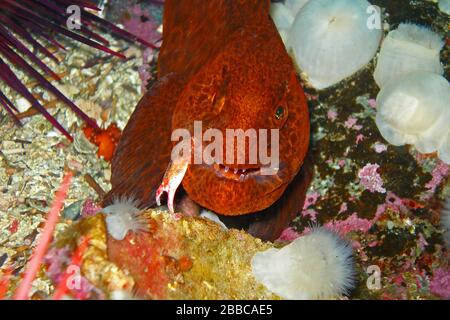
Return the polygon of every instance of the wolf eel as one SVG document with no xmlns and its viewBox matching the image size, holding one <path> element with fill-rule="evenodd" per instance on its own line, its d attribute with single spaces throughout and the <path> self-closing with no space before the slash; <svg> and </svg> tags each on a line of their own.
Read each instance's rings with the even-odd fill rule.
<svg viewBox="0 0 450 320">
<path fill-rule="evenodd" d="M 106 206 L 116 198 L 126 196 L 134 197 L 145 206 L 155 206 L 155 194 L 171 159 L 171 152 L 174 144 L 171 140 L 172 130 L 183 127 L 193 133 L 193 122 L 202 120 L 203 132 L 209 128 L 216 128 L 224 132 L 228 129 L 279 129 L 279 171 L 272 175 L 260 175 L 261 161 L 251 165 L 232 162 L 211 164 L 189 164 L 182 180 L 182 186 L 188 197 L 201 206 L 224 216 L 245 215 L 245 218 L 224 218 L 231 225 L 246 226 L 252 234 L 266 240 L 276 239 L 301 208 L 310 171 L 300 171 L 308 150 L 310 131 L 307 101 L 293 64 L 269 15 L 270 2 L 263 0 L 166 0 L 163 17 L 163 41 L 158 59 L 157 79 L 136 107 L 124 131 L 112 161 L 112 188 L 102 202 Z M 247 139 L 245 146 L 248 151 L 249 144 Z"/>
</svg>

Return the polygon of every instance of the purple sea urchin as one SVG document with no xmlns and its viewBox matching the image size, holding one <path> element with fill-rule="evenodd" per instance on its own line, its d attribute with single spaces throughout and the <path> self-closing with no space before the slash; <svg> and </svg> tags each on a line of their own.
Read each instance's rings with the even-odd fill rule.
<svg viewBox="0 0 450 320">
<path fill-rule="evenodd" d="M 90 118 L 61 92 L 43 75 L 34 68 L 33 63 L 46 75 L 55 80 L 60 80 L 59 76 L 54 73 L 37 55 L 37 51 L 57 62 L 55 55 L 46 48 L 46 44 L 52 44 L 58 49 L 66 50 L 64 46 L 56 39 L 57 35 L 77 41 L 123 59 L 125 56 L 108 48 L 108 41 L 92 30 L 96 28 L 109 31 L 114 35 L 129 41 L 136 41 L 146 46 L 155 48 L 153 44 L 139 38 L 90 12 L 99 10 L 93 3 L 87 0 L 23 0 L 19 1 L 13 0 L 0 0 L 0 80 L 29 101 L 31 105 L 41 113 L 49 122 L 69 139 L 73 140 L 71 136 L 31 93 L 16 75 L 11 67 L 13 66 L 24 71 L 33 78 L 43 87 L 72 109 L 79 117 L 92 127 L 97 128 L 96 122 Z M 75 32 L 67 27 L 67 21 L 71 14 L 67 12 L 67 8 L 74 5 L 80 9 L 80 22 L 79 29 Z M 21 123 L 16 115 L 19 111 L 5 94 L 0 91 L 0 104 L 10 115 L 16 123 Z M 34 51 L 28 48 L 32 47 Z"/>
</svg>

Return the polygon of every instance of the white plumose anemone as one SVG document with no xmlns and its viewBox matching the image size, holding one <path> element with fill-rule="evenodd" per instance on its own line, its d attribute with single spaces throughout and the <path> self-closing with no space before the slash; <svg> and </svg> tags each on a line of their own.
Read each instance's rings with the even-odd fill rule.
<svg viewBox="0 0 450 320">
<path fill-rule="evenodd" d="M 282 3 L 272 3 L 270 9 L 270 15 L 275 24 L 277 28 L 278 29 L 289 30 L 293 22 L 295 17 L 291 11 Z"/>
<path fill-rule="evenodd" d="M 370 19 L 369 9 L 371 5 L 365 0 L 315 0 L 307 2 L 297 15 L 287 38 L 287 48 L 291 53 L 297 65 L 306 77 L 309 84 L 318 89 L 323 89 L 331 86 L 352 75 L 367 64 L 374 56 L 378 49 L 382 34 L 381 28 L 374 27 L 369 23 Z M 377 10 L 378 19 L 380 18 Z"/>
<path fill-rule="evenodd" d="M 257 280 L 266 286 L 269 290 L 285 299 L 311 299 L 334 298 L 348 293 L 354 285 L 354 267 L 351 246 L 336 234 L 323 228 L 314 229 L 309 235 L 300 237 L 281 249 L 272 248 L 254 255 L 251 263 L 253 273 Z"/>
<path fill-rule="evenodd" d="M 145 218 L 142 214 L 142 210 L 138 208 L 138 203 L 132 199 L 121 198 L 114 200 L 113 205 L 107 206 L 100 211 L 107 214 L 105 220 L 108 232 L 115 240 L 123 240 L 129 231 L 136 232 L 148 231 L 148 226 Z"/>
<path fill-rule="evenodd" d="M 439 0 L 438 6 L 441 12 L 446 13 L 448 15 L 450 15 L 450 0 Z"/>
<path fill-rule="evenodd" d="M 379 87 L 383 87 L 389 81 L 396 78 L 415 71 L 419 71 L 430 72 L 443 75 L 443 68 L 440 62 L 440 51 L 445 43 L 438 34 L 427 28 L 413 24 L 403 23 L 395 30 L 391 31 L 383 42 L 378 59 L 376 68 L 374 74 L 374 78 Z"/>
<path fill-rule="evenodd" d="M 270 15 L 284 43 L 286 44 L 287 36 L 295 17 L 291 11 L 282 3 L 272 3 L 270 9 Z"/>
<path fill-rule="evenodd" d="M 422 153 L 440 152 L 441 148 L 445 147 L 450 127 L 450 85 L 446 79 L 436 74 L 427 72 L 414 72 L 388 82 L 381 90 L 377 97 L 377 108 L 376 123 L 383 137 L 390 143 L 397 146 L 408 144 L 412 144 Z"/>
<path fill-rule="evenodd" d="M 271 4 L 270 10 L 270 14 L 284 43 L 286 44 L 287 37 L 295 18 L 297 14 L 300 10 L 309 0 L 287 0 L 283 3 L 279 2 L 275 2 Z"/>
<path fill-rule="evenodd" d="M 309 0 L 285 0 L 284 2 L 286 7 L 291 11 L 294 17 L 298 14 L 298 13 L 304 6 Z"/>
</svg>

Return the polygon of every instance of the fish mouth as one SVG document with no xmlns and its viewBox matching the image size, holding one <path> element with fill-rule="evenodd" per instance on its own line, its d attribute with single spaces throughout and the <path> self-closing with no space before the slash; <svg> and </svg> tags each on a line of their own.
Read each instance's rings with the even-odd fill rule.
<svg viewBox="0 0 450 320">
<path fill-rule="evenodd" d="M 183 180 L 183 186 L 190 198 L 202 206 L 217 213 L 227 215 L 237 215 L 260 211 L 266 208 L 272 204 L 279 198 L 289 182 L 291 177 L 289 168 L 281 161 L 279 170 L 273 174 L 268 174 L 262 170 L 271 167 L 260 164 L 247 167 L 243 165 L 228 166 L 216 163 L 212 164 L 193 165 L 188 167 L 186 174 Z"/>
<path fill-rule="evenodd" d="M 214 163 L 213 165 L 209 166 L 215 173 L 218 177 L 232 180 L 236 181 L 243 182 L 250 177 L 254 177 L 260 175 L 261 175 L 261 168 L 263 168 L 259 166 L 245 167 L 238 167 L 240 168 L 235 167 L 227 166 L 223 164 Z"/>
<path fill-rule="evenodd" d="M 208 172 L 221 180 L 226 180 L 237 183 L 247 183 L 252 180 L 259 183 L 272 183 L 277 184 L 288 176 L 285 166 L 281 163 L 279 169 L 275 170 L 269 165 L 257 164 L 259 165 L 228 165 L 220 163 L 215 163 L 211 165 L 204 164 L 202 167 Z"/>
</svg>

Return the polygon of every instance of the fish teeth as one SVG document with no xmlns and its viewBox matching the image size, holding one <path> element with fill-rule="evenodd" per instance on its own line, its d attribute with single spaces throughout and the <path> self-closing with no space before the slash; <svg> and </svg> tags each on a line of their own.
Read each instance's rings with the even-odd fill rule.
<svg viewBox="0 0 450 320">
<path fill-rule="evenodd" d="M 224 172 L 226 173 L 230 171 L 231 170 L 234 174 L 239 176 L 245 174 L 247 170 L 248 169 L 231 168 L 228 166 L 223 166 L 222 164 Z"/>
<path fill-rule="evenodd" d="M 239 178 L 239 179 L 241 182 L 244 181 L 245 177 L 244 173 L 243 175 L 242 173 Z"/>
</svg>

